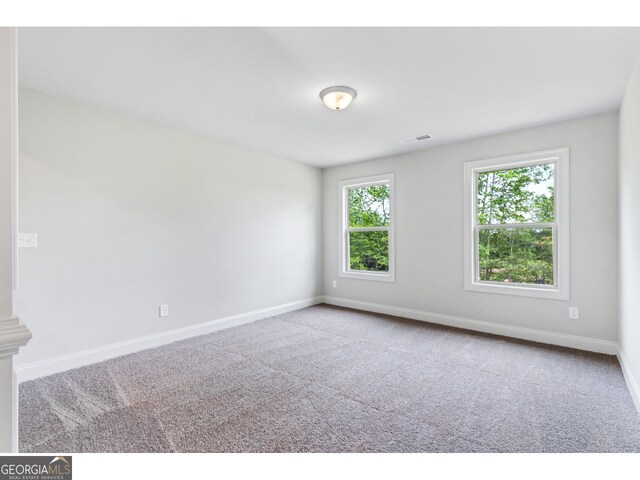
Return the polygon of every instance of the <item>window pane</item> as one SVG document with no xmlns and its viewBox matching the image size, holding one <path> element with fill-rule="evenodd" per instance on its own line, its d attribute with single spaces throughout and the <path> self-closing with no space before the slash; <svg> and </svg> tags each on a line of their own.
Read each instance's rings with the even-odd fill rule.
<svg viewBox="0 0 640 480">
<path fill-rule="evenodd" d="M 489 172 L 482 172 L 477 174 L 477 206 L 478 224 L 495 224 L 533 222 L 554 222 L 554 164 L 545 164 L 520 168 L 498 170 Z"/>
<path fill-rule="evenodd" d="M 390 192 L 388 184 L 356 188 L 352 188 L 348 189 L 349 212 L 349 227 L 389 226 L 389 198 Z"/>
<path fill-rule="evenodd" d="M 367 232 L 349 232 L 350 252 L 350 261 L 349 268 L 352 270 L 388 272 L 389 268 L 389 261 L 388 252 L 389 248 L 388 231 L 371 231 Z"/>
<path fill-rule="evenodd" d="M 480 229 L 479 234 L 479 281 L 512 282 L 545 285 L 553 285 L 553 261 L 552 228 L 519 228 L 517 229 Z"/>
</svg>

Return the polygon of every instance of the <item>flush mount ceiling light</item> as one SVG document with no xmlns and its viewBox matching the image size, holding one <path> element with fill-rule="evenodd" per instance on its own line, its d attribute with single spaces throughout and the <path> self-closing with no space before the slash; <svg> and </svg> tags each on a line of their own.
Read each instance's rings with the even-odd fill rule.
<svg viewBox="0 0 640 480">
<path fill-rule="evenodd" d="M 323 89 L 320 93 L 320 97 L 328 108 L 338 111 L 347 108 L 356 97 L 357 93 L 354 89 L 344 86 L 334 86 Z"/>
</svg>

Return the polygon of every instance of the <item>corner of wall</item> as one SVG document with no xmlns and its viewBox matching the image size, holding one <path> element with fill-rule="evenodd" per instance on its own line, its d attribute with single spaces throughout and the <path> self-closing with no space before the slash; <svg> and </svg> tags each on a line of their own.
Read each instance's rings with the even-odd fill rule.
<svg viewBox="0 0 640 480">
<path fill-rule="evenodd" d="M 618 268 L 619 295 L 618 302 L 618 336 L 620 351 L 618 356 L 629 390 L 637 408 L 640 412 L 640 387 L 638 383 L 640 376 L 640 327 L 637 322 L 640 317 L 640 300 L 636 294 L 640 285 L 640 254 L 638 250 L 640 242 L 640 193 L 637 189 L 637 185 L 640 181 L 640 139 L 637 134 L 640 123 L 640 57 L 636 63 L 626 88 L 619 113 L 618 185 L 618 245 L 619 249 Z"/>
<path fill-rule="evenodd" d="M 640 412 L 640 385 L 635 377 L 631 368 L 627 360 L 627 358 L 623 350 L 620 349 L 617 357 L 621 367 L 625 381 L 629 390 L 631 396 L 637 410 Z"/>
</svg>

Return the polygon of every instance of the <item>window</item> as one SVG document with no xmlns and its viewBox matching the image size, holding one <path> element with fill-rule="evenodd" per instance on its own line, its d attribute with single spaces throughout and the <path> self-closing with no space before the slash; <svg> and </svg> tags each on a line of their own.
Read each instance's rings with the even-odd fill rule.
<svg viewBox="0 0 640 480">
<path fill-rule="evenodd" d="M 345 277 L 394 282 L 394 237 L 393 190 L 394 174 L 378 176 L 340 182 L 340 192 L 342 201 L 341 234 L 340 276 Z"/>
<path fill-rule="evenodd" d="M 567 300 L 569 296 L 568 181 L 568 148 L 559 149 L 465 163 L 465 289 L 469 290 Z"/>
</svg>

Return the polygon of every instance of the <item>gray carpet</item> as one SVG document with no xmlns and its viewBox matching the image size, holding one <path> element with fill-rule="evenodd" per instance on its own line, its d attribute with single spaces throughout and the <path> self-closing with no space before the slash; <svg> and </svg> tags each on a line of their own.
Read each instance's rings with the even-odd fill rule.
<svg viewBox="0 0 640 480">
<path fill-rule="evenodd" d="M 615 357 L 531 343 L 390 317 L 321 305 L 24 383 L 20 387 L 20 451 L 27 452 L 618 452 L 640 451 L 640 421 Z"/>
</svg>

